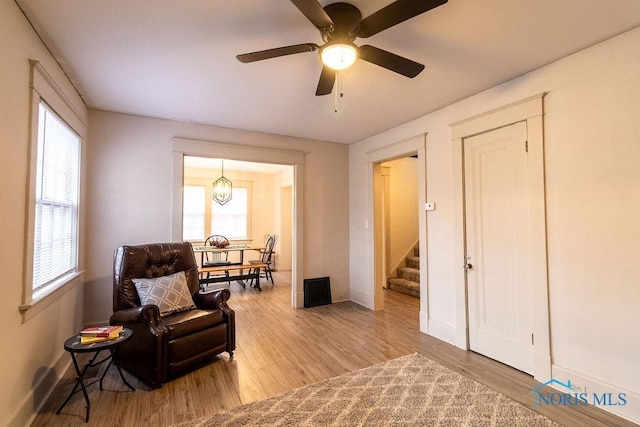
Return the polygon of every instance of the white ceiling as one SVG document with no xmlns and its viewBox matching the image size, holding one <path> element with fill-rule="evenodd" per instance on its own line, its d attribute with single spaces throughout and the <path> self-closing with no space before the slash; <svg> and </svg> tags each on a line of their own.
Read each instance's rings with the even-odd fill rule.
<svg viewBox="0 0 640 427">
<path fill-rule="evenodd" d="M 289 0 L 81 0 L 16 0 L 65 70 L 90 108 L 344 143 L 352 143 L 421 116 L 627 30 L 640 25 L 640 0 L 451 0 L 444 5 L 366 39 L 356 39 L 356 44 L 370 44 L 425 64 L 427 69 L 412 80 L 361 60 L 342 74 L 344 96 L 340 101 L 338 114 L 334 113 L 334 96 L 314 96 L 321 68 L 318 55 L 314 52 L 243 64 L 236 60 L 236 54 L 307 42 L 323 44 L 318 31 Z M 390 0 L 352 0 L 365 17 L 388 4 Z M 321 0 L 322 5 L 334 2 Z"/>
</svg>

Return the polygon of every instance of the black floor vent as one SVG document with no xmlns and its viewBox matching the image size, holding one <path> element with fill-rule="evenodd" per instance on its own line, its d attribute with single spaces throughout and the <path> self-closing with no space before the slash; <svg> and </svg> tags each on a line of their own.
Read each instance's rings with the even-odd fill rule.
<svg viewBox="0 0 640 427">
<path fill-rule="evenodd" d="M 304 279 L 304 307 L 307 308 L 322 305 L 331 304 L 330 279 L 329 277 L 321 277 L 323 278 Z"/>
</svg>

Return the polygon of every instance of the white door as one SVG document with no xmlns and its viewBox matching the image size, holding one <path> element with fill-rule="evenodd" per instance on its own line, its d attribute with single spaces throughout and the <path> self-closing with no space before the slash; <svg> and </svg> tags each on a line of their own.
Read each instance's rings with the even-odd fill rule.
<svg viewBox="0 0 640 427">
<path fill-rule="evenodd" d="M 528 373 L 533 373 L 533 350 L 532 291 L 530 275 L 530 246 L 527 156 L 527 134 L 526 123 L 522 122 L 464 139 L 466 248 L 469 324 L 469 343 L 472 350 Z"/>
</svg>

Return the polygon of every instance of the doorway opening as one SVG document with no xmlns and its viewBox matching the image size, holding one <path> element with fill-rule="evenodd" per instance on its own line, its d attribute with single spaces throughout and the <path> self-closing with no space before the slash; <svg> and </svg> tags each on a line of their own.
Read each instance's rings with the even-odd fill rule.
<svg viewBox="0 0 640 427">
<path fill-rule="evenodd" d="M 380 195 L 382 199 L 382 242 L 383 246 L 382 259 L 384 280 L 383 287 L 394 292 L 401 292 L 416 298 L 420 298 L 419 220 L 418 216 L 418 160 L 416 154 L 381 163 L 380 168 L 382 183 Z"/>
<path fill-rule="evenodd" d="M 270 235 L 276 235 L 275 255 L 272 260 L 274 269 L 291 270 L 292 262 L 292 205 L 293 166 L 194 156 L 184 156 L 183 179 L 183 193 L 182 240 L 191 242 L 195 245 L 202 245 L 209 235 L 223 235 L 233 244 L 244 244 L 255 247 L 263 246 Z M 213 200 L 214 189 L 212 183 L 223 175 L 231 182 L 230 200 L 222 205 Z M 254 251 L 248 251 L 246 262 L 261 255 Z"/>
<path fill-rule="evenodd" d="M 419 304 L 420 308 L 420 331 L 428 333 L 427 262 L 426 237 L 426 212 L 421 207 L 425 207 L 426 193 L 426 135 L 420 135 L 368 153 L 371 175 L 372 216 L 373 228 L 371 236 L 373 244 L 372 275 L 373 280 L 371 306 L 375 310 L 384 309 L 384 297 L 388 284 L 387 279 L 396 266 L 392 259 L 399 260 L 403 258 L 403 250 L 399 247 L 405 246 L 404 253 L 411 252 L 414 245 L 418 246 L 419 269 L 418 287 L 420 294 Z M 417 222 L 417 233 L 412 231 L 413 239 L 396 239 L 393 226 L 392 203 L 394 199 L 393 194 L 402 198 L 402 191 L 392 191 L 393 176 L 400 177 L 405 173 L 412 177 L 409 191 L 413 194 L 411 206 L 405 205 L 403 214 L 412 215 L 413 231 Z M 403 170 L 402 165 L 410 162 L 412 166 Z M 385 179 L 389 185 L 386 189 Z M 384 176 L 389 172 L 391 176 Z"/>
<path fill-rule="evenodd" d="M 235 144 L 228 144 L 211 141 L 175 137 L 173 141 L 173 190 L 172 194 L 171 237 L 172 241 L 181 241 L 183 237 L 183 198 L 185 157 L 192 157 L 208 159 L 218 159 L 216 166 L 221 167 L 221 159 L 225 160 L 225 177 L 232 178 L 229 167 L 232 161 L 244 162 L 254 168 L 285 168 L 285 172 L 275 174 L 271 181 L 272 192 L 269 200 L 266 193 L 259 197 L 259 187 L 253 188 L 250 200 L 254 213 L 246 237 L 257 244 L 262 243 L 265 234 L 290 235 L 290 244 L 282 246 L 284 242 L 280 238 L 281 257 L 282 262 L 290 262 L 291 290 L 291 306 L 295 308 L 303 308 L 303 258 L 302 233 L 304 189 L 303 181 L 304 171 L 304 154 L 300 152 L 288 151 Z M 284 197 L 290 197 L 290 201 L 283 205 L 291 207 L 289 212 L 281 214 L 283 203 L 277 201 Z M 282 258 L 282 252 L 286 253 L 290 247 L 290 260 Z M 273 206 L 257 212 L 255 206 Z M 208 185 L 219 178 L 220 174 L 214 175 Z M 245 180 L 241 175 L 235 178 L 241 181 Z M 279 218 L 281 222 L 276 223 Z"/>
</svg>

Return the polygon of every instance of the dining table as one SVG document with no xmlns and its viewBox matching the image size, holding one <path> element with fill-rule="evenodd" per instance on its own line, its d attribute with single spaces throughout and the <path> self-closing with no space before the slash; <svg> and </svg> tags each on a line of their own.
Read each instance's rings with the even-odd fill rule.
<svg viewBox="0 0 640 427">
<path fill-rule="evenodd" d="M 200 265 L 202 266 L 205 261 L 205 253 L 222 253 L 239 252 L 239 261 L 231 262 L 230 265 L 242 265 L 244 262 L 244 257 L 245 251 L 260 251 L 264 249 L 264 246 L 257 247 L 244 244 L 238 244 L 234 245 L 229 245 L 223 248 L 212 246 L 193 246 L 193 250 L 195 254 L 200 253 Z"/>
<path fill-rule="evenodd" d="M 233 245 L 228 245 L 223 248 L 208 245 L 204 246 L 193 246 L 194 254 L 199 253 L 200 255 L 200 268 L 204 267 L 205 259 L 205 253 L 222 254 L 235 252 L 239 253 L 239 260 L 236 260 L 227 264 L 227 268 L 233 266 L 244 266 L 244 257 L 245 251 L 261 251 L 265 248 L 263 246 L 257 247 L 244 244 L 237 244 Z M 256 274 L 245 275 L 244 269 L 239 269 L 237 276 L 231 277 L 234 279 L 244 288 L 246 288 L 246 283 L 245 279 L 249 277 L 253 279 Z M 203 289 L 207 287 L 207 283 L 222 281 L 219 279 L 209 278 L 209 272 L 201 272 L 200 284 Z M 257 271 L 259 276 L 259 268 L 247 266 L 250 273 Z M 257 279 L 257 287 L 260 291 L 259 277 Z M 229 276 L 228 271 L 226 275 L 227 279 Z M 206 273 L 206 277 L 201 276 Z"/>
</svg>

